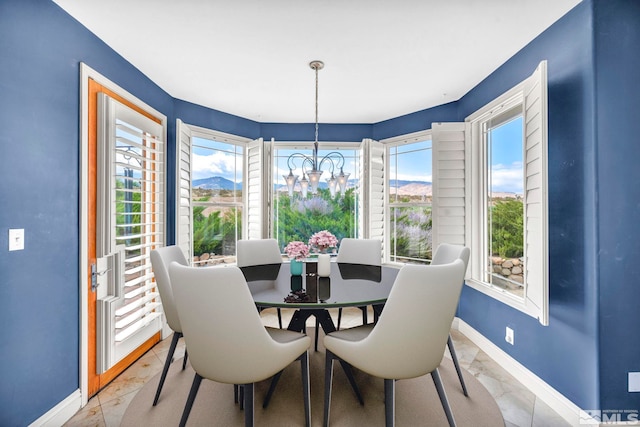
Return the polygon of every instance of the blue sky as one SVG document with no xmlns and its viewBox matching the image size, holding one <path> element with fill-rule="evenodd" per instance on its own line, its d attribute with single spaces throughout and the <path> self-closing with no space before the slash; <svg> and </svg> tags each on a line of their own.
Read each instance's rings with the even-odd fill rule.
<svg viewBox="0 0 640 427">
<path fill-rule="evenodd" d="M 493 191 L 502 192 L 507 192 L 521 194 L 523 193 L 523 161 L 522 144 L 523 120 L 521 116 L 496 128 L 491 131 L 491 156 L 490 163 L 492 166 L 492 173 L 491 178 Z"/>
</svg>

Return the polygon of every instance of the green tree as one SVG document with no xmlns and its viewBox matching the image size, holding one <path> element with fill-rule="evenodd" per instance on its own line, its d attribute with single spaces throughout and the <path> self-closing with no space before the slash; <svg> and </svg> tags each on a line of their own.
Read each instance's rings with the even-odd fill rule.
<svg viewBox="0 0 640 427">
<path fill-rule="evenodd" d="M 514 258 L 523 256 L 524 252 L 524 229 L 523 204 L 521 200 L 504 200 L 502 201 L 497 201 L 491 209 L 491 250 L 493 255 L 497 255 L 506 258 Z"/>
</svg>

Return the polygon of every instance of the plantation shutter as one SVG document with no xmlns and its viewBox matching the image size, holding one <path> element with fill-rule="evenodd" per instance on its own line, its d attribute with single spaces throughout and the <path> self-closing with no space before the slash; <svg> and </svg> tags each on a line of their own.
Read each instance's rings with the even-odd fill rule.
<svg viewBox="0 0 640 427">
<path fill-rule="evenodd" d="M 364 139 L 361 148 L 360 156 L 361 156 L 360 194 L 359 219 L 360 237 L 363 238 L 382 240 L 384 249 L 384 224 L 385 178 L 384 147 L 382 143 L 371 139 Z M 383 259 L 385 259 L 385 251 L 383 250 Z"/>
<path fill-rule="evenodd" d="M 258 239 L 267 238 L 268 230 L 268 224 L 265 224 L 267 216 L 266 206 L 268 205 L 268 173 L 266 165 L 268 164 L 264 158 L 266 152 L 263 139 L 259 139 L 252 141 L 247 145 L 246 162 L 246 186 L 244 186 L 246 193 L 246 239 Z"/>
<path fill-rule="evenodd" d="M 462 245 L 466 244 L 465 226 L 466 222 L 465 211 L 467 197 L 465 184 L 466 178 L 465 143 L 466 123 L 434 123 L 432 127 L 433 167 L 432 187 L 433 249 L 437 248 L 440 243 L 446 243 Z"/>
<path fill-rule="evenodd" d="M 192 178 L 191 170 L 192 160 L 192 133 L 190 128 L 179 119 L 177 121 L 177 176 L 176 219 L 176 243 L 182 250 L 186 258 L 190 263 L 193 258 L 192 248 L 193 238 L 193 225 L 191 188 Z"/>
<path fill-rule="evenodd" d="M 525 298 L 527 307 L 542 325 L 548 325 L 548 248 L 547 163 L 547 78 L 546 61 L 542 61 L 534 72 L 524 83 L 524 128 L 525 148 L 524 152 L 525 196 L 524 214 L 525 218 L 525 269 L 526 291 Z"/>
<path fill-rule="evenodd" d="M 98 100 L 98 160 L 101 164 L 98 180 L 98 193 L 96 267 L 98 282 L 96 299 L 97 347 L 97 369 L 99 373 L 106 371 L 162 329 L 162 322 L 159 297 L 153 277 L 150 259 L 150 251 L 164 244 L 164 129 L 162 125 L 100 92 Z"/>
</svg>

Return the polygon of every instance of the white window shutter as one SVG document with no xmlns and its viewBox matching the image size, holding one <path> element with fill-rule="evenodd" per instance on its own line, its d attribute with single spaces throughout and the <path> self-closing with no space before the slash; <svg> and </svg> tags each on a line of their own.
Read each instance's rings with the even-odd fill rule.
<svg viewBox="0 0 640 427">
<path fill-rule="evenodd" d="M 266 208 L 268 204 L 268 171 L 266 167 L 267 163 L 264 158 L 266 152 L 263 139 L 259 138 L 251 142 L 247 145 L 247 152 L 245 157 L 247 162 L 246 173 L 246 185 L 243 186 L 246 193 L 246 231 L 245 235 L 247 239 L 260 239 L 268 237 L 268 224 L 265 224 L 268 215 L 266 215 Z"/>
<path fill-rule="evenodd" d="M 183 251 L 187 260 L 191 261 L 193 258 L 192 250 L 193 238 L 193 219 L 191 190 L 192 176 L 191 166 L 192 164 L 192 133 L 190 128 L 179 119 L 177 121 L 177 186 L 176 209 L 176 243 Z"/>
<path fill-rule="evenodd" d="M 547 181 L 547 78 L 546 61 L 542 61 L 532 75 L 524 83 L 524 125 L 525 149 L 524 153 L 525 191 L 525 205 L 524 209 L 525 221 L 525 255 L 526 305 L 538 319 L 541 324 L 548 326 L 548 232 Z"/>
<path fill-rule="evenodd" d="M 432 128 L 432 159 L 433 163 L 432 190 L 433 247 L 434 251 L 440 243 L 466 245 L 465 227 L 466 223 L 465 210 L 467 197 L 465 184 L 466 178 L 465 141 L 467 123 L 433 123 Z"/>
<path fill-rule="evenodd" d="M 360 201 L 359 230 L 361 238 L 378 239 L 383 242 L 383 249 L 385 246 L 384 232 L 385 186 L 385 174 L 384 145 L 377 141 L 370 139 L 364 139 L 361 148 L 361 175 L 359 180 L 360 190 Z M 385 251 L 383 251 L 383 260 L 385 257 Z"/>
</svg>

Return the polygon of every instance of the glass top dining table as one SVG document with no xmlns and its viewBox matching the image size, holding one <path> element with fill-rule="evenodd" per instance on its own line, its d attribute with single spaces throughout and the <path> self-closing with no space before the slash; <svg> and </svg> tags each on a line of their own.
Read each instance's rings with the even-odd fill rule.
<svg viewBox="0 0 640 427">
<path fill-rule="evenodd" d="M 287 329 L 300 332 L 305 331 L 307 318 L 314 315 L 325 334 L 334 332 L 336 327 L 327 309 L 332 308 L 373 306 L 375 317 L 379 317 L 400 269 L 389 266 L 376 266 L 330 262 L 330 276 L 324 277 L 317 276 L 317 262 L 305 262 L 302 275 L 292 275 L 289 263 L 263 265 L 247 267 L 241 267 L 256 306 L 261 309 L 270 307 L 281 308 L 291 308 L 295 310 Z M 364 401 L 355 381 L 351 368 L 345 361 L 339 360 L 358 400 L 364 405 Z M 282 372 L 274 376 L 263 406 L 267 406 Z"/>
<path fill-rule="evenodd" d="M 259 307 L 264 308 L 268 307 L 289 308 L 308 310 L 384 304 L 389 294 L 399 270 L 398 268 L 389 266 L 376 266 L 331 262 L 330 277 L 320 277 L 316 274 L 317 262 L 305 262 L 302 275 L 291 275 L 289 263 L 264 265 L 240 268 L 244 274 L 255 303 Z"/>
</svg>

